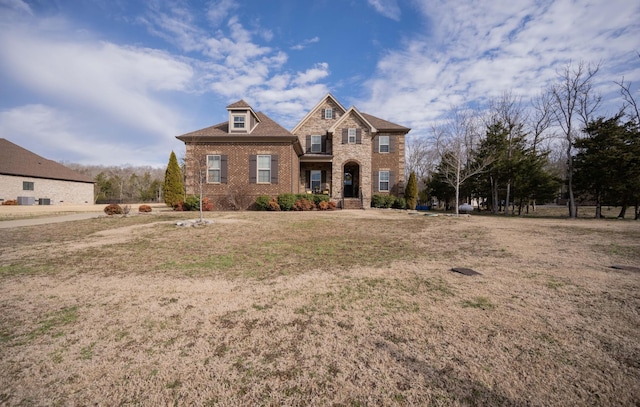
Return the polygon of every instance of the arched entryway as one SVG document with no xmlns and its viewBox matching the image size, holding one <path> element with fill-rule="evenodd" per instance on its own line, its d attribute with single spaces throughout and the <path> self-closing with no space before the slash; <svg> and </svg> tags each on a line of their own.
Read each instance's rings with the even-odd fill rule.
<svg viewBox="0 0 640 407">
<path fill-rule="evenodd" d="M 354 162 L 348 162 L 344 165 L 343 178 L 343 198 L 359 198 L 360 194 L 360 167 L 358 163 Z"/>
</svg>

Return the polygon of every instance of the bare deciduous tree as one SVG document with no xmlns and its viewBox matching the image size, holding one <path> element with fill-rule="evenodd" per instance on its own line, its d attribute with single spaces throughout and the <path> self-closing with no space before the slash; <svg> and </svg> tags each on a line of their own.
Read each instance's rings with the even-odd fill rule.
<svg viewBox="0 0 640 407">
<path fill-rule="evenodd" d="M 474 152 L 480 142 L 479 122 L 478 115 L 471 111 L 458 108 L 452 108 L 449 120 L 445 124 L 432 128 L 440 162 L 438 169 L 447 183 L 455 189 L 455 214 L 459 217 L 460 193 L 460 187 L 466 180 L 483 171 L 490 163 L 489 159 L 480 161 L 475 159 Z"/>
<path fill-rule="evenodd" d="M 593 90 L 593 80 L 599 69 L 599 64 L 594 65 L 581 62 L 576 66 L 568 63 L 564 69 L 558 72 L 559 82 L 550 88 L 550 92 L 552 99 L 552 112 L 554 121 L 561 129 L 566 143 L 567 177 L 569 215 L 571 219 L 577 217 L 577 209 L 575 201 L 573 186 L 573 148 L 574 142 L 579 132 L 578 121 L 586 125 L 600 105 L 602 97 Z"/>
</svg>

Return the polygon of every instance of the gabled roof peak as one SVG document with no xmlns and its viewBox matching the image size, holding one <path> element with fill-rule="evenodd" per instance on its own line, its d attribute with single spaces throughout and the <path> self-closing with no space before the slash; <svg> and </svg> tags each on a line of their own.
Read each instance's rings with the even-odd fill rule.
<svg viewBox="0 0 640 407">
<path fill-rule="evenodd" d="M 251 107 L 247 102 L 242 99 L 240 99 L 240 100 L 231 104 L 226 107 L 228 110 L 233 109 L 242 109 L 246 108 L 251 109 Z"/>
</svg>

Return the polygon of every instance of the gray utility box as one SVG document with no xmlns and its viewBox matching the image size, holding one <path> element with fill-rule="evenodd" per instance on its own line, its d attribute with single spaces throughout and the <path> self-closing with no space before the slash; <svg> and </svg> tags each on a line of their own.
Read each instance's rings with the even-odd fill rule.
<svg viewBox="0 0 640 407">
<path fill-rule="evenodd" d="M 34 205 L 35 203 L 35 198 L 33 197 L 17 197 L 18 205 Z"/>
<path fill-rule="evenodd" d="M 51 199 L 49 198 L 39 198 L 38 201 L 38 205 L 51 205 Z"/>
</svg>

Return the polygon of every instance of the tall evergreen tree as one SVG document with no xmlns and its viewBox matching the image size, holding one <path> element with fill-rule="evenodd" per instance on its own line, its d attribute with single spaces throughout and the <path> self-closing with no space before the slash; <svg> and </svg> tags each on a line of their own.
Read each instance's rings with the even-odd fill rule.
<svg viewBox="0 0 640 407">
<path fill-rule="evenodd" d="M 164 200 L 167 205 L 173 207 L 183 200 L 184 202 L 184 188 L 182 174 L 175 154 L 172 150 L 165 174 L 163 190 Z"/>
<path fill-rule="evenodd" d="M 405 192 L 405 196 L 407 209 L 415 210 L 417 203 L 418 191 L 416 175 L 413 170 L 410 174 Z"/>
</svg>

